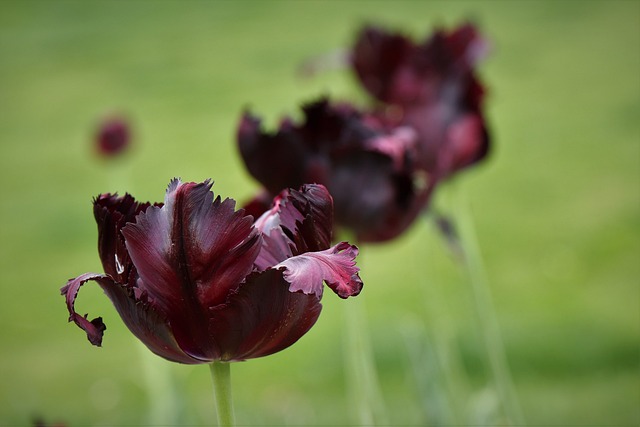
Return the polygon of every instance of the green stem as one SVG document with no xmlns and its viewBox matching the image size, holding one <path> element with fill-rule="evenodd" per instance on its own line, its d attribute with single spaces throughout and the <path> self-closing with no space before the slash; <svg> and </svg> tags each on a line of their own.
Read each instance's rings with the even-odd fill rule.
<svg viewBox="0 0 640 427">
<path fill-rule="evenodd" d="M 362 297 L 343 301 L 345 329 L 343 333 L 347 388 L 352 406 L 355 410 L 356 419 L 353 420 L 363 426 L 388 425 L 387 415 L 376 367 L 366 314 L 365 301 Z M 344 241 L 355 242 L 357 238 L 343 230 L 336 241 Z M 361 271 L 367 271 L 363 267 L 364 259 L 361 252 L 358 262 Z"/>
<path fill-rule="evenodd" d="M 407 325 L 404 331 L 415 382 L 422 404 L 424 419 L 428 421 L 425 425 L 459 425 L 463 414 L 460 402 L 464 402 L 468 392 L 459 353 L 454 350 L 455 334 L 455 321 L 452 317 L 448 302 L 443 290 L 442 273 L 437 270 L 434 260 L 435 250 L 432 246 L 434 235 L 428 234 L 427 220 L 420 222 L 414 233 L 418 234 L 419 243 L 414 254 L 414 265 L 425 266 L 414 270 L 417 275 L 415 280 L 420 286 L 425 304 L 425 313 L 428 329 L 416 320 L 414 325 Z"/>
<path fill-rule="evenodd" d="M 218 426 L 235 426 L 235 420 L 231 390 L 230 371 L 230 363 L 226 362 L 214 362 L 209 365 L 213 382 L 214 394 L 217 412 Z"/>
<path fill-rule="evenodd" d="M 471 214 L 469 204 L 461 191 L 458 197 L 458 210 L 461 232 L 461 239 L 463 244 L 466 264 L 470 280 L 480 328 L 482 332 L 489 360 L 490 366 L 505 413 L 512 425 L 525 425 L 524 420 L 514 388 L 508 365 L 503 342 L 490 291 Z"/>
<path fill-rule="evenodd" d="M 358 422 L 364 426 L 388 425 L 384 403 L 377 373 L 363 304 L 364 300 L 353 300 L 343 304 L 345 308 L 346 338 L 345 344 L 349 384 L 351 399 L 357 410 Z"/>
</svg>

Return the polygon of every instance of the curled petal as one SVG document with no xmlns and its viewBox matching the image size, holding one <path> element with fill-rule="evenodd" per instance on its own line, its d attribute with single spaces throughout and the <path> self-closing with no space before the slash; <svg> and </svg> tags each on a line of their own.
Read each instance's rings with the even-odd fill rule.
<svg viewBox="0 0 640 427">
<path fill-rule="evenodd" d="M 281 228 L 281 225 L 293 233 L 297 228 L 297 223 L 302 221 L 304 217 L 300 211 L 294 206 L 289 203 L 289 198 L 290 194 L 289 190 L 283 190 L 273 201 L 272 207 L 255 221 L 254 226 L 264 234 L 269 234 L 272 230 Z"/>
<path fill-rule="evenodd" d="M 115 285 L 115 282 L 108 275 L 93 273 L 86 273 L 71 280 L 69 280 L 65 286 L 61 288 L 61 294 L 65 296 L 68 310 L 70 315 L 69 320 L 74 322 L 79 327 L 86 332 L 88 340 L 95 346 L 101 346 L 103 336 L 106 326 L 103 322 L 101 316 L 89 321 L 86 313 L 83 317 L 75 311 L 75 301 L 80 288 L 88 281 L 92 280 L 97 282 L 102 286 Z"/>
<path fill-rule="evenodd" d="M 332 240 L 334 213 L 333 198 L 325 186 L 317 184 L 308 184 L 302 186 L 299 191 L 292 191 L 291 198 L 293 203 L 303 214 L 305 218 L 300 225 L 295 236 L 295 255 L 305 252 L 314 252 L 324 250 L 329 248 Z"/>
<path fill-rule="evenodd" d="M 290 237 L 285 233 L 285 229 L 290 232 L 295 233 L 297 226 L 304 218 L 303 214 L 288 201 L 289 190 L 283 190 L 273 201 L 272 207 L 255 221 L 254 227 L 263 234 L 263 245 L 259 254 L 255 262 L 256 268 L 261 271 L 282 261 L 292 256 L 292 249 L 293 243 Z"/>
<path fill-rule="evenodd" d="M 263 233 L 263 247 L 256 261 L 256 266 L 259 270 L 263 270 L 297 254 L 310 251 L 320 251 L 328 248 L 331 241 L 332 229 L 333 207 L 332 199 L 327 189 L 321 185 L 308 184 L 303 186 L 298 190 L 284 190 L 275 198 L 271 209 L 266 212 L 256 220 L 254 226 Z"/>
<path fill-rule="evenodd" d="M 358 295 L 362 289 L 363 284 L 358 274 L 359 269 L 355 264 L 355 259 L 358 253 L 358 247 L 342 242 L 329 249 L 319 252 L 308 252 L 285 260 L 273 268 L 285 267 L 284 277 L 290 285 L 289 290 L 293 292 L 301 291 L 306 294 L 314 294 L 320 298 L 323 291 L 323 280 L 341 298 Z"/>
</svg>

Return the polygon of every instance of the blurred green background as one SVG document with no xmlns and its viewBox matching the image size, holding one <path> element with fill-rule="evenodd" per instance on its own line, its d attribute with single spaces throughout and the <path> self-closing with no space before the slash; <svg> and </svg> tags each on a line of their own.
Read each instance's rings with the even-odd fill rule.
<svg viewBox="0 0 640 427">
<path fill-rule="evenodd" d="M 208 367 L 174 365 L 148 355 L 132 337 L 98 286 L 86 286 L 78 302 L 78 312 L 102 315 L 108 327 L 102 349 L 91 346 L 80 329 L 69 323 L 60 288 L 70 276 L 101 269 L 96 249 L 96 228 L 91 211 L 91 197 L 106 191 L 130 192 L 140 200 L 160 201 L 172 176 L 195 182 L 212 176 L 215 193 L 245 201 L 259 188 L 245 172 L 236 151 L 233 131 L 242 108 L 250 106 L 272 127 L 281 114 L 297 114 L 298 106 L 324 93 L 340 99 L 366 100 L 349 70 L 331 70 L 311 79 L 301 79 L 295 72 L 304 60 L 349 46 L 357 29 L 365 22 L 383 23 L 422 38 L 436 25 L 452 26 L 472 18 L 492 41 L 493 50 L 479 71 L 489 90 L 486 107 L 495 147 L 490 160 L 439 190 L 435 204 L 441 212 L 456 217 L 460 197 L 470 205 L 517 393 L 528 425 L 639 425 L 640 413 L 640 1 L 421 2 L 417 1 L 174 1 L 0 1 L 0 175 L 4 188 L 0 203 L 0 425 L 28 425 L 35 417 L 77 425 L 207 424 L 215 420 Z M 431 223 L 425 219 L 392 244 L 361 248 L 365 289 L 359 298 L 343 302 L 330 292 L 325 295 L 323 314 L 315 327 L 294 346 L 276 355 L 233 365 L 232 372 L 238 423 L 246 425 L 343 425 L 355 422 L 345 387 L 343 360 L 343 304 L 365 304 L 389 420 L 392 425 L 423 425 L 440 410 L 460 424 L 480 423 L 484 413 L 490 419 L 497 398 L 477 322 L 469 280 Z M 97 120 L 114 111 L 131 119 L 136 144 L 127 157 L 114 162 L 101 161 L 93 152 L 92 137 Z"/>
</svg>

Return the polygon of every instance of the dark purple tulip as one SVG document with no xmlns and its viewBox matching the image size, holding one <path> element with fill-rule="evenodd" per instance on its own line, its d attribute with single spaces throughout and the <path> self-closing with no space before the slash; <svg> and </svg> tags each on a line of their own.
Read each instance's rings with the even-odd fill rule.
<svg viewBox="0 0 640 427">
<path fill-rule="evenodd" d="M 70 280 L 62 289 L 72 321 L 85 331 L 91 343 L 100 347 L 105 326 L 100 317 L 92 320 L 75 312 L 74 303 L 80 287 L 90 280 L 98 283 L 110 299 L 127 326 L 151 351 L 168 360 L 189 364 L 245 360 L 275 353 L 293 344 L 313 326 L 319 316 L 324 282 L 342 298 L 358 295 L 362 287 L 355 261 L 358 250 L 344 241 L 330 248 L 332 224 L 332 200 L 326 188 L 316 185 L 307 185 L 298 190 L 285 190 L 274 199 L 273 206 L 255 221 L 242 210 L 235 211 L 235 200 L 214 198 L 209 180 L 202 183 L 183 183 L 176 179 L 169 184 L 163 204 L 139 204 L 131 196 L 101 195 L 94 200 L 94 213 L 98 226 L 99 253 L 105 274 L 87 273 Z"/>
<path fill-rule="evenodd" d="M 114 157 L 120 155 L 126 150 L 130 143 L 131 137 L 131 133 L 130 126 L 127 121 L 122 118 L 116 117 L 112 117 L 102 121 L 99 125 L 95 137 L 97 150 L 99 154 L 105 157 Z"/>
<path fill-rule="evenodd" d="M 417 44 L 402 34 L 389 32 L 378 27 L 367 27 L 361 31 L 356 40 L 352 55 L 352 65 L 359 80 L 372 95 L 384 104 L 379 113 L 380 119 L 390 127 L 409 126 L 416 131 L 419 141 L 417 145 L 419 164 L 429 172 L 442 178 L 479 161 L 486 156 L 489 148 L 489 139 L 481 107 L 484 89 L 475 75 L 474 66 L 484 56 L 488 45 L 471 24 L 465 24 L 449 32 L 438 30 L 423 42 Z"/>
<path fill-rule="evenodd" d="M 304 121 L 299 125 L 286 118 L 275 133 L 267 133 L 262 130 L 260 120 L 248 113 L 244 114 L 238 128 L 238 140 L 240 152 L 251 175 L 264 185 L 266 192 L 247 205 L 252 212 L 258 212 L 270 195 L 277 194 L 282 188 L 293 187 L 309 182 L 325 185 L 333 196 L 337 224 L 355 233 L 359 241 L 381 241 L 393 238 L 406 229 L 428 201 L 436 181 L 415 168 L 416 133 L 408 127 L 385 128 L 378 118 L 364 115 L 348 105 L 331 105 L 324 99 L 303 107 Z"/>
</svg>

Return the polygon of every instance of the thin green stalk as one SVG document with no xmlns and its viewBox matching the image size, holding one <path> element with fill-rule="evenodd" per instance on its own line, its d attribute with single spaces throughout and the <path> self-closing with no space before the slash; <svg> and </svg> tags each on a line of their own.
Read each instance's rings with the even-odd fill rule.
<svg viewBox="0 0 640 427">
<path fill-rule="evenodd" d="M 465 261 L 471 285 L 480 328 L 482 332 L 492 374 L 496 383 L 497 390 L 505 412 L 506 416 L 512 425 L 525 425 L 524 418 L 514 389 L 498 321 L 496 316 L 483 262 L 468 201 L 460 191 L 457 198 L 457 212 L 459 219 L 461 239 L 464 250 Z"/>
<path fill-rule="evenodd" d="M 358 421 L 362 426 L 388 425 L 385 406 L 376 370 L 372 347 L 369 336 L 369 329 L 367 325 L 366 316 L 362 300 L 354 300 L 343 304 L 345 308 L 345 321 L 346 327 L 345 340 L 345 350 L 347 370 L 351 399 L 356 408 Z"/>
<path fill-rule="evenodd" d="M 214 362 L 209 364 L 213 383 L 215 401 L 217 412 L 218 426 L 223 427 L 235 426 L 235 418 L 232 397 L 230 375 L 230 363 L 224 362 Z"/>
<path fill-rule="evenodd" d="M 356 416 L 354 421 L 364 426 L 388 425 L 387 414 L 376 367 L 366 314 L 365 299 L 359 297 L 342 302 L 344 309 L 344 321 L 346 330 L 343 334 L 344 340 L 344 359 L 349 397 L 355 411 Z M 337 241 L 355 241 L 356 237 L 344 232 Z M 363 266 L 362 252 L 359 256 L 358 265 L 362 271 L 367 271 Z"/>
<path fill-rule="evenodd" d="M 451 317 L 447 299 L 443 294 L 443 285 L 433 260 L 433 235 L 427 235 L 427 221 L 421 221 L 415 231 L 418 235 L 418 243 L 414 255 L 414 264 L 422 267 L 414 270 L 417 275 L 415 280 L 420 286 L 425 304 L 426 327 L 416 320 L 415 324 L 407 326 L 405 333 L 411 363 L 419 396 L 422 402 L 424 417 L 428 425 L 456 425 L 461 424 L 462 411 L 459 403 L 465 401 L 468 393 L 459 354 L 453 350 L 455 320 Z"/>
</svg>

